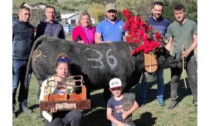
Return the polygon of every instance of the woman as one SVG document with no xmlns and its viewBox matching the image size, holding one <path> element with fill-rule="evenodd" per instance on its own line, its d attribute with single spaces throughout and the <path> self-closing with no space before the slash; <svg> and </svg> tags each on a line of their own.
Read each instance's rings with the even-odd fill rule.
<svg viewBox="0 0 210 126">
<path fill-rule="evenodd" d="M 82 112 L 80 110 L 64 111 L 57 111 L 56 108 L 51 108 L 51 110 L 47 112 L 48 111 L 42 111 L 42 114 L 45 119 L 45 126 L 61 126 L 65 125 L 78 126 L 80 125 L 80 121 L 82 116 Z M 45 86 L 51 84 L 49 85 L 54 85 L 58 84 L 55 82 L 61 82 L 61 81 L 69 76 L 69 59 L 66 54 L 59 54 L 57 58 L 55 69 L 56 74 L 49 78 L 45 80 L 42 84 L 40 98 L 39 100 L 41 101 L 44 100 L 44 90 Z M 54 93 L 58 91 L 53 88 L 51 88 L 50 93 Z"/>
<path fill-rule="evenodd" d="M 79 15 L 78 26 L 75 27 L 72 32 L 72 38 L 73 42 L 77 42 L 85 44 L 94 44 L 95 27 L 91 25 L 91 21 L 90 16 L 87 12 L 83 11 L 85 12 L 81 12 L 80 17 Z"/>
</svg>

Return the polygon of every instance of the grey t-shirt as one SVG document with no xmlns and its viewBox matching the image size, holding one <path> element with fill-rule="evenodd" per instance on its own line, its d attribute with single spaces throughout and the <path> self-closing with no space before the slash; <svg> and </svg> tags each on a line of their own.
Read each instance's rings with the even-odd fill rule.
<svg viewBox="0 0 210 126">
<path fill-rule="evenodd" d="M 122 114 L 123 112 L 123 99 L 122 99 L 118 101 L 112 96 L 108 101 L 107 106 L 107 108 L 111 108 L 113 111 L 113 115 L 115 118 L 116 119 L 122 122 L 123 122 Z"/>
<path fill-rule="evenodd" d="M 194 21 L 187 19 L 186 18 L 186 22 L 182 25 L 181 25 L 176 21 L 175 21 L 171 24 L 169 26 L 167 30 L 166 36 L 168 37 L 172 37 L 173 39 L 173 49 L 171 55 L 174 56 L 177 54 L 180 55 L 182 51 L 182 46 L 187 50 L 192 44 L 194 40 L 193 37 L 193 35 L 197 35 L 197 25 Z"/>
</svg>

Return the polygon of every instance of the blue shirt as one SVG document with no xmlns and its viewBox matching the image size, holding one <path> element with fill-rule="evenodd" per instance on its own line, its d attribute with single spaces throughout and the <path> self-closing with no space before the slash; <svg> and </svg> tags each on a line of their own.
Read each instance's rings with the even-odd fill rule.
<svg viewBox="0 0 210 126">
<path fill-rule="evenodd" d="M 107 42 L 105 41 L 117 42 L 121 42 L 123 41 L 124 29 L 124 23 L 120 20 L 115 20 L 117 21 L 113 24 L 106 19 L 104 20 L 97 25 L 96 29 L 96 33 L 100 33 L 102 38 L 102 41 Z"/>
<path fill-rule="evenodd" d="M 170 23 L 170 21 L 169 20 L 165 18 L 161 18 L 160 20 L 156 20 L 152 17 L 154 16 L 152 16 L 147 19 L 149 20 L 147 20 L 152 27 L 154 32 L 158 31 L 162 36 L 165 36 L 165 34 Z"/>
</svg>

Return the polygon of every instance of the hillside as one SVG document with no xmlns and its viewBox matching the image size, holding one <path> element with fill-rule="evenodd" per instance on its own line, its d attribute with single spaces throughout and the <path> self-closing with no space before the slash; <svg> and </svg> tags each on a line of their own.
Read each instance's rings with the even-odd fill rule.
<svg viewBox="0 0 210 126">
<path fill-rule="evenodd" d="M 13 3 L 13 10 L 15 10 L 19 8 L 20 4 L 22 4 L 24 2 L 31 4 L 34 4 L 39 2 L 43 2 L 44 3 L 48 1 L 46 0 L 13 0 L 12 5 Z"/>
</svg>

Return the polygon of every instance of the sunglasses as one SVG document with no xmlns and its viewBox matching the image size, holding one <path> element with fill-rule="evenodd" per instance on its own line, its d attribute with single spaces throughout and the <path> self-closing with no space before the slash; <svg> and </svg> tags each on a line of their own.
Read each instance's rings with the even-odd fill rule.
<svg viewBox="0 0 210 126">
<path fill-rule="evenodd" d="M 70 62 L 68 58 L 66 57 L 64 58 L 59 58 L 58 62 L 62 62 L 69 63 Z"/>
</svg>

